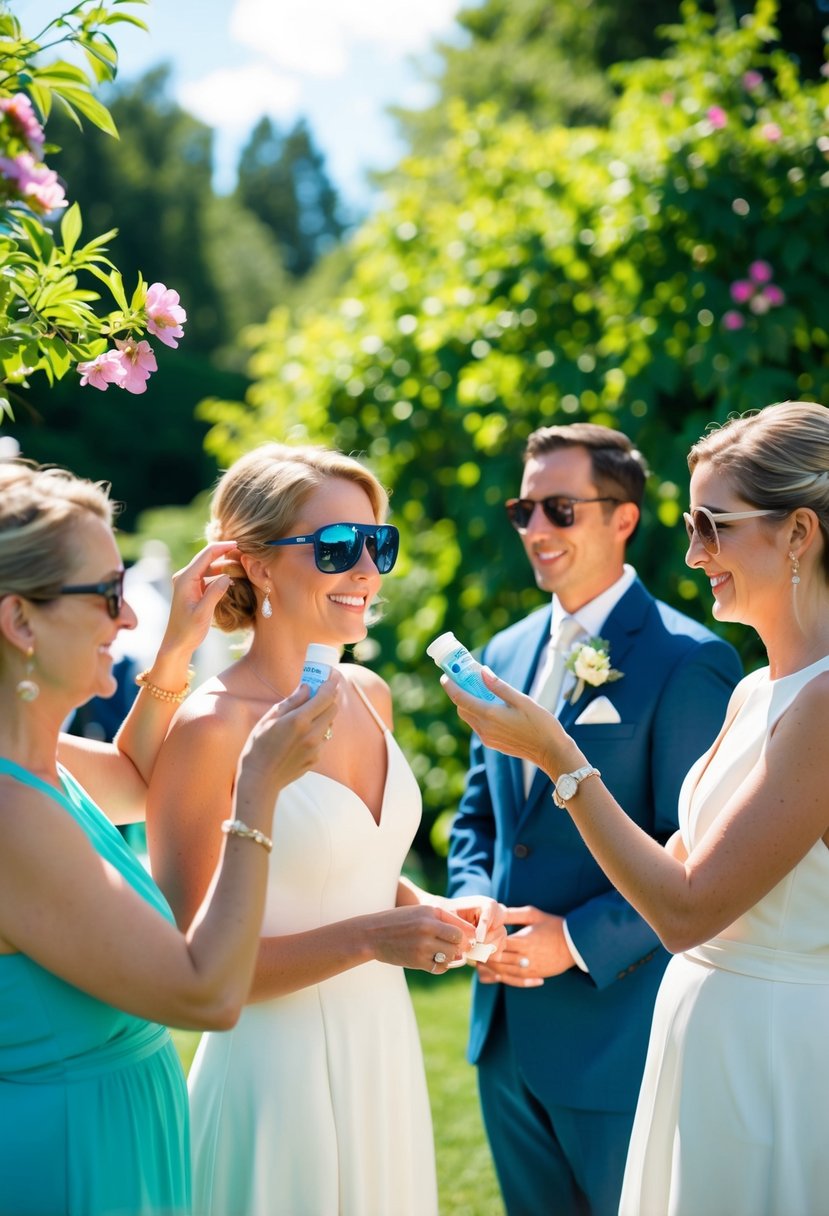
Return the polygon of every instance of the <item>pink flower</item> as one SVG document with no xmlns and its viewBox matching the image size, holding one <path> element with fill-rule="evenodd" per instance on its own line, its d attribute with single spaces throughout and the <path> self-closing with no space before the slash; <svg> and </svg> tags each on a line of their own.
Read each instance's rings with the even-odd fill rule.
<svg viewBox="0 0 829 1216">
<path fill-rule="evenodd" d="M 746 280 L 737 280 L 731 284 L 730 291 L 731 296 L 734 302 L 740 304 L 746 303 L 752 296 L 755 290 L 754 284 Z"/>
<path fill-rule="evenodd" d="M 148 342 L 128 339 L 126 340 L 116 340 L 116 346 L 120 352 L 119 358 L 124 374 L 119 386 L 134 394 L 140 394 L 146 391 L 146 382 L 151 374 L 157 370 L 156 358 Z"/>
<path fill-rule="evenodd" d="M 762 284 L 770 282 L 773 276 L 773 268 L 769 263 L 763 260 L 756 260 L 749 265 L 748 272 L 750 279 L 756 284 Z"/>
<path fill-rule="evenodd" d="M 24 93 L 18 93 L 11 97 L 0 98 L 0 113 L 5 113 L 18 129 L 21 136 L 31 151 L 39 156 L 42 154 L 45 137 L 41 124 L 38 120 L 29 98 Z"/>
<path fill-rule="evenodd" d="M 718 129 L 724 128 L 727 124 L 728 118 L 726 111 L 721 106 L 711 106 L 707 111 L 707 117 L 709 122 L 713 128 Z"/>
<path fill-rule="evenodd" d="M 780 307 L 785 301 L 785 294 L 779 287 L 773 284 L 769 284 L 763 290 L 762 294 L 770 307 Z"/>
<path fill-rule="evenodd" d="M 175 290 L 169 289 L 162 283 L 154 283 L 148 288 L 145 306 L 148 320 L 147 325 L 148 331 L 169 347 L 176 348 L 179 343 L 175 340 L 184 336 L 182 324 L 187 318 L 186 312 L 179 304 L 180 296 Z"/>
<path fill-rule="evenodd" d="M 764 124 L 761 128 L 761 133 L 769 142 L 778 142 L 782 137 L 783 132 L 779 125 L 775 123 L 770 122 Z"/>
<path fill-rule="evenodd" d="M 111 349 L 96 357 L 93 361 L 82 362 L 77 365 L 77 369 L 81 375 L 81 387 L 89 384 L 102 391 L 106 390 L 110 383 L 122 387 L 126 374 L 121 355 L 118 351 Z"/>
<path fill-rule="evenodd" d="M 761 74 L 755 70 L 748 70 L 743 74 L 742 81 L 743 86 L 747 91 L 751 91 L 760 87 L 763 82 L 763 78 Z"/>
<path fill-rule="evenodd" d="M 675 98 L 673 91 L 663 91 L 660 95 L 660 100 L 663 105 L 668 106 L 673 106 Z"/>
<path fill-rule="evenodd" d="M 743 328 L 745 324 L 745 320 L 742 314 L 735 310 L 729 310 L 723 316 L 722 320 L 724 328 L 728 330 L 733 331 Z"/>
<path fill-rule="evenodd" d="M 16 186 L 19 197 L 33 210 L 45 214 L 67 205 L 64 191 L 57 180 L 57 174 L 42 164 L 37 164 L 30 152 L 19 153 L 14 159 L 0 157 L 0 173 Z"/>
</svg>

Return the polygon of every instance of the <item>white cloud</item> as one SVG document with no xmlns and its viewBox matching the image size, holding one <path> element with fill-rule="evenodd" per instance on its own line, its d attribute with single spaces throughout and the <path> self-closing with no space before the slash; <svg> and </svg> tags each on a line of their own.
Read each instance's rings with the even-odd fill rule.
<svg viewBox="0 0 829 1216">
<path fill-rule="evenodd" d="M 396 56 L 427 49 L 434 37 L 449 30 L 461 0 L 237 0 L 230 18 L 231 38 L 265 56 L 280 67 L 306 75 L 337 77 L 346 71 L 351 52 L 359 47 L 369 47 Z"/>
<path fill-rule="evenodd" d="M 177 91 L 177 99 L 183 107 L 209 125 L 227 131 L 246 131 L 264 114 L 277 118 L 291 117 L 296 113 L 300 90 L 299 82 L 262 65 L 251 64 L 237 69 L 219 69 L 195 81 L 181 85 Z"/>
</svg>

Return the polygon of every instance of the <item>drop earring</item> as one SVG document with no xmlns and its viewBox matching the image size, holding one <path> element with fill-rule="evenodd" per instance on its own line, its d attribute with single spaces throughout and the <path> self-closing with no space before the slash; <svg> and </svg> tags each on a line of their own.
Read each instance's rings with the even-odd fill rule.
<svg viewBox="0 0 829 1216">
<path fill-rule="evenodd" d="M 788 556 L 791 562 L 791 580 L 792 584 L 796 585 L 800 583 L 799 566 L 799 561 L 794 552 L 790 550 Z"/>
<path fill-rule="evenodd" d="M 33 678 L 34 660 L 34 648 L 30 647 L 26 653 L 27 662 L 24 677 L 20 680 L 16 686 L 16 694 L 23 702 L 32 702 L 39 696 L 40 688 Z"/>
<path fill-rule="evenodd" d="M 261 607 L 261 615 L 266 619 L 270 619 L 274 613 L 270 601 L 270 591 L 268 587 L 266 591 Z"/>
</svg>

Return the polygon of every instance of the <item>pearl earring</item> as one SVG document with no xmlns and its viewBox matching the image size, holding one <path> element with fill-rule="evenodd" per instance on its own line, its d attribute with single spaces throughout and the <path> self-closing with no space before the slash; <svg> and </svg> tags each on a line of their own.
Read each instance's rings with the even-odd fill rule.
<svg viewBox="0 0 829 1216">
<path fill-rule="evenodd" d="M 274 613 L 270 601 L 270 590 L 267 588 L 261 607 L 261 615 L 266 619 L 270 619 Z"/>
<path fill-rule="evenodd" d="M 18 697 L 25 702 L 33 702 L 39 695 L 40 689 L 38 685 L 32 677 L 34 666 L 34 648 L 30 647 L 26 653 L 27 661 L 24 677 L 20 680 L 16 686 L 16 692 Z"/>
<path fill-rule="evenodd" d="M 792 584 L 796 585 L 800 583 L 801 580 L 799 574 L 799 561 L 794 552 L 790 550 L 788 556 L 792 564 L 791 569 L 792 574 L 791 579 Z"/>
</svg>

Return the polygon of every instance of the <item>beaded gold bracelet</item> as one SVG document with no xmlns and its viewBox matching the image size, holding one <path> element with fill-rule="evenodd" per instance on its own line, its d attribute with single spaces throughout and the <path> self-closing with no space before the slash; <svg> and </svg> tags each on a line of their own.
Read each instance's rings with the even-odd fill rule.
<svg viewBox="0 0 829 1216">
<path fill-rule="evenodd" d="M 222 821 L 221 827 L 222 833 L 235 835 L 243 838 L 250 839 L 256 843 L 262 845 L 269 854 L 272 850 L 273 840 L 257 829 L 251 828 L 242 821 L 237 819 Z"/>
<path fill-rule="evenodd" d="M 194 672 L 191 667 L 188 671 L 187 682 L 182 690 L 175 692 L 163 689 L 153 683 L 149 679 L 150 669 L 141 672 L 135 678 L 135 682 L 139 687 L 143 687 L 151 696 L 160 701 L 174 703 L 181 703 L 189 694 L 191 690 L 191 682 Z"/>
</svg>

